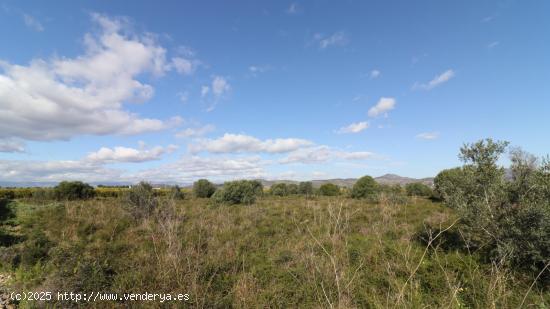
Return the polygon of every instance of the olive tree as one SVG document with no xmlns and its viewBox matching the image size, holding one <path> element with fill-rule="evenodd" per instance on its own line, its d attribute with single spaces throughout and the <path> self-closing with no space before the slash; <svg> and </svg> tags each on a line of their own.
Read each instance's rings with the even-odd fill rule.
<svg viewBox="0 0 550 309">
<path fill-rule="evenodd" d="M 357 180 L 353 187 L 351 191 L 351 198 L 365 198 L 374 196 L 379 190 L 379 186 L 377 182 L 370 176 L 363 176 Z"/>
<path fill-rule="evenodd" d="M 216 190 L 216 186 L 212 183 L 206 179 L 201 179 L 193 183 L 193 192 L 196 197 L 203 198 L 209 198 L 213 195 Z"/>
</svg>

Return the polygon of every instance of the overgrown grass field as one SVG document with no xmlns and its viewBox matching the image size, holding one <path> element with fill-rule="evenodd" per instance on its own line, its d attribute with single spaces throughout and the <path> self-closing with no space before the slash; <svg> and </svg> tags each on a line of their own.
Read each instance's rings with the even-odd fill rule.
<svg viewBox="0 0 550 309">
<path fill-rule="evenodd" d="M 190 301 L 175 304 L 139 303 L 140 307 L 239 308 L 501 308 L 548 308 L 550 301 L 548 287 L 535 282 L 535 276 L 512 272 L 465 249 L 454 249 L 452 242 L 457 217 L 453 210 L 427 199 L 411 198 L 405 204 L 382 199 L 376 203 L 342 197 L 262 196 L 252 205 L 232 205 L 214 204 L 208 199 L 190 197 L 180 200 L 161 198 L 153 214 L 137 219 L 121 206 L 124 202 L 119 198 L 96 198 L 91 200 L 38 202 L 28 199 L 2 203 L 1 250 L 2 272 L 13 275 L 8 288 L 18 291 L 102 291 L 125 293 L 189 293 Z M 121 303 L 80 303 L 79 306 L 112 307 Z M 33 307 L 41 304 L 20 302 L 22 306 Z M 74 303 L 59 303 L 60 307 L 76 306 Z"/>
</svg>

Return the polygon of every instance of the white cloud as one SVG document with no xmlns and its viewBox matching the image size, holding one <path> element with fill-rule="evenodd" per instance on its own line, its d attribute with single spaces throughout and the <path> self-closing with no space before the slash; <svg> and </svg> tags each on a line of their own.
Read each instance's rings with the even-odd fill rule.
<svg viewBox="0 0 550 309">
<path fill-rule="evenodd" d="M 216 97 L 220 97 L 229 91 L 231 88 L 229 84 L 225 78 L 220 76 L 215 76 L 212 82 L 212 91 L 213 93 Z"/>
<path fill-rule="evenodd" d="M 370 78 L 373 79 L 374 79 L 380 76 L 381 72 L 378 70 L 375 69 L 371 71 L 370 74 Z"/>
<path fill-rule="evenodd" d="M 96 152 L 90 153 L 85 159 L 86 161 L 101 164 L 123 162 L 132 162 L 134 163 L 158 160 L 165 154 L 174 152 L 178 147 L 175 145 L 170 145 L 166 147 L 157 146 L 150 149 L 145 149 L 144 144 L 140 143 L 140 149 L 137 149 L 125 147 L 115 147 L 113 148 L 103 147 Z"/>
<path fill-rule="evenodd" d="M 427 83 L 416 83 L 413 85 L 413 89 L 419 89 L 430 90 L 446 82 L 447 82 L 455 76 L 455 74 L 453 70 L 450 69 L 436 76 L 433 79 Z"/>
<path fill-rule="evenodd" d="M 64 180 L 84 180 L 88 182 L 101 181 L 115 181 L 120 178 L 121 172 L 117 170 L 105 168 L 94 163 L 77 160 L 53 161 L 39 161 L 17 160 L 0 160 L 0 174 L 2 174 L 2 181 L 23 182 L 58 182 Z"/>
<path fill-rule="evenodd" d="M 375 117 L 381 114 L 386 113 L 391 110 L 395 108 L 396 100 L 392 98 L 381 97 L 375 106 L 371 107 L 368 112 L 369 117 Z"/>
<path fill-rule="evenodd" d="M 416 134 L 416 138 L 426 140 L 433 140 L 438 138 L 439 137 L 439 133 L 437 132 L 424 132 L 417 135 Z"/>
<path fill-rule="evenodd" d="M 141 118 L 136 114 L 123 109 L 123 104 L 129 102 L 142 102 L 152 98 L 154 91 L 152 87 L 139 81 L 137 77 L 147 73 L 157 76 L 164 74 L 170 67 L 166 64 L 165 49 L 158 45 L 150 35 L 128 35 L 123 32 L 127 25 L 125 19 L 114 19 L 98 14 L 92 14 L 92 19 L 99 27 L 99 32 L 93 34 L 87 33 L 84 38 L 85 53 L 72 59 L 55 57 L 51 60 L 33 59 L 27 67 L 0 61 L 0 138 L 13 137 L 30 140 L 54 140 L 69 139 L 76 135 L 135 134 L 143 132 L 161 130 L 178 123 L 177 117 L 168 122 L 156 119 Z"/>
<path fill-rule="evenodd" d="M 368 128 L 369 126 L 368 122 L 364 121 L 366 122 L 361 122 L 353 123 L 347 126 L 341 128 L 336 132 L 341 134 L 350 133 L 358 133 Z"/>
<path fill-rule="evenodd" d="M 211 103 L 207 109 L 208 112 L 214 110 L 220 99 L 221 99 L 232 89 L 226 78 L 221 76 L 214 76 L 212 82 L 210 86 L 206 85 L 201 87 L 201 98 L 206 99 L 206 103 L 207 102 Z M 211 95 L 209 98 L 209 93 Z"/>
<path fill-rule="evenodd" d="M 281 153 L 293 151 L 302 147 L 313 145 L 313 142 L 307 140 L 294 138 L 284 138 L 261 140 L 251 136 L 240 134 L 231 134 L 227 133 L 217 139 L 206 139 L 200 140 L 188 147 L 191 152 L 207 151 L 213 153 L 241 153 L 245 152 L 254 153 Z"/>
<path fill-rule="evenodd" d="M 328 146 L 320 145 L 321 146 L 310 147 L 296 150 L 292 152 L 287 156 L 279 160 L 279 163 L 285 164 L 294 163 L 302 163 L 307 164 L 320 163 L 335 160 L 366 160 L 380 158 L 372 152 L 361 151 L 357 152 L 351 152 L 333 149 Z"/>
<path fill-rule="evenodd" d="M 25 152 L 25 148 L 23 142 L 7 138 L 9 139 L 0 139 L 0 152 L 13 153 L 21 153 Z"/>
<path fill-rule="evenodd" d="M 213 181 L 220 181 L 234 179 L 249 179 L 265 177 L 265 172 L 263 169 L 265 162 L 259 157 L 241 157 L 237 158 L 223 157 L 208 157 L 190 156 L 188 157 L 183 157 L 174 163 L 166 164 L 154 169 L 149 169 L 132 174 L 127 177 L 136 181 L 143 179 L 160 182 L 188 183 L 201 178 L 207 178 Z"/>
<path fill-rule="evenodd" d="M 340 31 L 333 34 L 327 37 L 322 34 L 318 33 L 314 35 L 314 40 L 318 42 L 320 49 L 324 49 L 331 46 L 341 46 L 346 45 L 349 41 L 348 37 L 347 36 L 344 32 Z"/>
<path fill-rule="evenodd" d="M 135 172 L 130 172 L 113 168 L 107 168 L 95 162 L 87 160 L 49 161 L 5 160 L 0 160 L 0 173 L 4 182 L 57 182 L 65 180 L 82 180 L 93 183 L 129 182 L 134 183 L 144 180 L 156 183 L 190 183 L 201 178 L 207 178 L 214 181 L 220 181 L 238 178 L 260 178 L 266 175 L 263 169 L 265 162 L 258 157 L 248 157 L 230 158 L 224 157 L 206 158 L 194 156 L 181 158 L 175 162 Z"/>
<path fill-rule="evenodd" d="M 190 75 L 195 72 L 197 64 L 197 63 L 192 60 L 187 59 L 182 57 L 176 57 L 172 58 L 172 64 L 178 73 L 185 75 Z"/>
<path fill-rule="evenodd" d="M 44 27 L 43 26 L 37 19 L 32 16 L 27 14 L 23 14 L 23 19 L 26 26 L 31 29 L 35 31 L 40 32 L 44 31 Z"/>
<path fill-rule="evenodd" d="M 206 134 L 214 131 L 215 130 L 215 126 L 210 124 L 204 126 L 195 128 L 187 128 L 175 134 L 176 138 L 183 138 L 198 137 L 206 135 Z"/>
</svg>

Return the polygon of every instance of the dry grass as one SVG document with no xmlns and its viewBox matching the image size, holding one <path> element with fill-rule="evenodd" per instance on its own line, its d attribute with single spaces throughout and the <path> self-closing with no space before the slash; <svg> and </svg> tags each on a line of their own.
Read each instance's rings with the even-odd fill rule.
<svg viewBox="0 0 550 309">
<path fill-rule="evenodd" d="M 116 292 L 140 292 L 189 293 L 192 299 L 186 305 L 193 308 L 259 308 L 263 307 L 326 308 L 514 308 L 522 305 L 526 307 L 550 302 L 549 292 L 536 285 L 529 290 L 533 278 L 524 278 L 505 271 L 501 265 L 484 264 L 472 253 L 443 249 L 436 232 L 427 244 L 417 241 L 417 235 L 429 226 L 454 227 L 455 218 L 451 211 L 422 198 L 405 205 L 392 204 L 389 200 L 374 204 L 343 198 L 266 197 L 249 206 L 211 206 L 206 199 L 163 200 L 157 210 L 149 217 L 136 220 L 122 209 L 120 200 L 110 199 L 65 203 L 59 207 L 43 206 L 33 208 L 19 203 L 17 221 L 24 234 L 36 229 L 41 229 L 52 244 L 40 266 L 20 265 L 16 270 L 15 288 L 38 290 L 43 289 L 60 290 L 99 289 Z"/>
</svg>

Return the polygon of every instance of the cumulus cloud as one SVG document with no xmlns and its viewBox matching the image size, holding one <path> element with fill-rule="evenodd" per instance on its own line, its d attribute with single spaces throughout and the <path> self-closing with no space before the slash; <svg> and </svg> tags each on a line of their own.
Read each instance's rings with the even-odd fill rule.
<svg viewBox="0 0 550 309">
<path fill-rule="evenodd" d="M 0 152 L 13 153 L 20 153 L 25 152 L 25 149 L 24 145 L 25 144 L 20 141 L 12 139 L 0 139 Z"/>
<path fill-rule="evenodd" d="M 413 85 L 413 89 L 417 89 L 430 90 L 442 84 L 447 82 L 455 76 L 454 70 L 450 69 L 436 76 L 431 80 L 427 83 L 416 83 Z"/>
<path fill-rule="evenodd" d="M 307 164 L 320 163 L 335 160 L 365 160 L 379 158 L 374 153 L 365 151 L 351 152 L 334 149 L 328 146 L 321 145 L 318 146 L 301 149 L 292 152 L 287 156 L 279 160 L 279 163 L 285 164 L 294 163 L 302 163 Z"/>
<path fill-rule="evenodd" d="M 51 60 L 35 59 L 26 66 L 0 61 L 0 138 L 13 137 L 29 140 L 66 140 L 76 135 L 87 134 L 97 135 L 114 134 L 135 134 L 144 132 L 161 130 L 178 123 L 179 117 L 167 122 L 157 119 L 141 118 L 136 114 L 123 109 L 123 104 L 133 102 L 145 102 L 153 96 L 154 91 L 151 86 L 139 81 L 137 77 L 147 73 L 157 76 L 163 75 L 171 67 L 167 64 L 165 49 L 157 44 L 151 35 L 128 35 L 125 30 L 128 25 L 126 19 L 117 19 L 94 13 L 90 16 L 100 31 L 84 35 L 85 53 L 73 58 L 55 57 Z"/>
<path fill-rule="evenodd" d="M 340 31 L 333 34 L 329 36 L 326 36 L 320 33 L 315 34 L 313 39 L 316 41 L 321 49 L 325 49 L 332 46 L 341 46 L 346 45 L 349 41 L 348 37 L 347 36 L 344 32 Z"/>
<path fill-rule="evenodd" d="M 426 140 L 433 140 L 438 138 L 439 137 L 439 133 L 437 132 L 424 132 L 417 135 L 416 134 L 416 138 Z"/>
<path fill-rule="evenodd" d="M 210 124 L 201 127 L 191 128 L 187 128 L 175 134 L 176 138 L 185 138 L 198 137 L 203 136 L 215 130 L 215 126 Z"/>
<path fill-rule="evenodd" d="M 89 154 L 85 159 L 86 161 L 100 164 L 111 163 L 130 162 L 135 163 L 149 161 L 158 160 L 165 154 L 174 152 L 178 147 L 175 145 L 170 145 L 166 147 L 158 146 L 148 149 L 137 149 L 119 146 L 113 148 L 103 147 L 97 151 Z"/>
<path fill-rule="evenodd" d="M 31 29 L 35 31 L 40 32 L 44 31 L 44 28 L 42 24 L 37 19 L 32 16 L 27 14 L 23 14 L 23 20 L 26 26 Z"/>
<path fill-rule="evenodd" d="M 375 117 L 381 114 L 386 113 L 391 110 L 395 108 L 396 102 L 395 98 L 391 98 L 381 97 L 375 106 L 371 107 L 368 112 L 369 117 Z"/>
<path fill-rule="evenodd" d="M 284 138 L 261 140 L 252 136 L 240 134 L 231 134 L 227 133 L 217 139 L 206 139 L 200 140 L 188 147 L 191 152 L 207 151 L 213 153 L 242 153 L 246 152 L 253 153 L 283 153 L 293 151 L 302 147 L 313 145 L 313 142 L 307 140 L 294 138 Z"/>
<path fill-rule="evenodd" d="M 157 168 L 144 170 L 133 174 L 127 177 L 136 181 L 140 179 L 147 179 L 165 182 L 175 182 L 179 183 L 184 182 L 188 183 L 201 178 L 207 178 L 216 181 L 243 178 L 247 179 L 264 177 L 266 175 L 263 167 L 265 163 L 261 158 L 256 156 L 250 157 L 229 158 L 227 157 L 210 157 L 188 156 L 182 158 L 176 162 L 163 165 Z"/>
<path fill-rule="evenodd" d="M 8 160 L 0 160 L 0 174 L 2 174 L 2 181 L 23 182 L 58 182 L 64 180 L 81 180 L 85 179 L 87 182 L 104 181 L 115 181 L 121 177 L 121 171 L 112 169 L 108 169 L 91 162 L 87 162 L 79 160 L 49 161 Z"/>
<path fill-rule="evenodd" d="M 368 122 L 364 121 L 366 122 L 361 122 L 353 123 L 347 126 L 341 128 L 336 132 L 340 134 L 351 133 L 358 133 L 368 128 L 369 126 Z"/>
<path fill-rule="evenodd" d="M 264 166 L 265 162 L 258 157 L 248 157 L 232 158 L 222 157 L 208 158 L 193 156 L 181 158 L 175 162 L 134 172 L 124 171 L 120 169 L 108 168 L 91 161 L 85 160 L 61 161 L 35 161 L 13 160 L 0 160 L 0 172 L 3 176 L 1 181 L 14 182 L 57 182 L 65 180 L 85 180 L 92 183 L 111 182 L 127 182 L 134 183 L 144 180 L 156 183 L 190 183 L 201 178 L 208 178 L 215 181 L 219 181 L 237 178 L 257 178 L 265 176 Z"/>
</svg>

